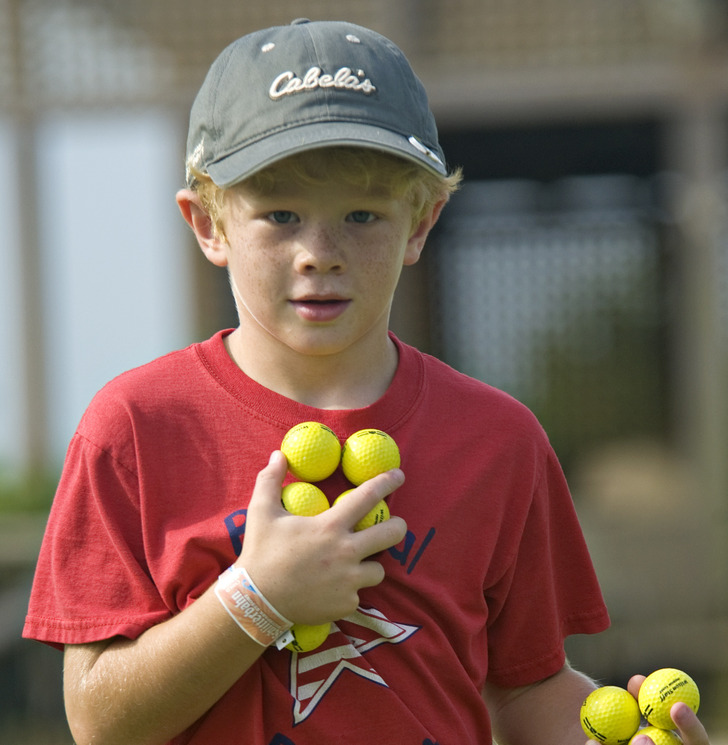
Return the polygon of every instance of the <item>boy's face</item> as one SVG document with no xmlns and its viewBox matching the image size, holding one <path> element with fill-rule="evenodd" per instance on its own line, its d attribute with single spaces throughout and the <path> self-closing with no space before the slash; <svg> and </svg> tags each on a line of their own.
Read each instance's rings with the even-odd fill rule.
<svg viewBox="0 0 728 745">
<path fill-rule="evenodd" d="M 384 193 L 377 193 L 338 181 L 315 186 L 279 180 L 271 193 L 261 194 L 242 184 L 228 195 L 224 223 L 227 242 L 224 249 L 238 308 L 242 335 L 261 344 L 283 345 L 300 354 L 317 356 L 341 353 L 373 335 L 386 335 L 392 298 L 402 267 L 417 262 L 431 224 L 428 218 L 413 228 L 411 206 Z"/>
</svg>

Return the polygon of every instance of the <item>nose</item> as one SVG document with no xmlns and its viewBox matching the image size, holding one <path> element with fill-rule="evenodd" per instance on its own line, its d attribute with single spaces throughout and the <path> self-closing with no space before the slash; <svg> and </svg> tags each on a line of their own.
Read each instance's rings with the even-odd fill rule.
<svg viewBox="0 0 728 745">
<path fill-rule="evenodd" d="M 295 263 L 297 271 L 304 273 L 341 273 L 345 267 L 345 262 L 341 239 L 334 228 L 321 225 L 314 225 L 299 236 Z"/>
</svg>

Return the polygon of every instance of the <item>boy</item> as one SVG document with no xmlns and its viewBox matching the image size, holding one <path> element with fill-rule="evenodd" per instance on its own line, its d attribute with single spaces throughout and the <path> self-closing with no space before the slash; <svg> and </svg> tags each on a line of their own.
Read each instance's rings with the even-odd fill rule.
<svg viewBox="0 0 728 745">
<path fill-rule="evenodd" d="M 106 386 L 91 403 L 70 445 L 38 567 L 24 634 L 65 648 L 64 689 L 69 721 L 77 743 L 164 743 L 272 745 L 490 743 L 492 730 L 501 743 L 582 742 L 578 706 L 594 685 L 565 663 L 563 637 L 606 629 L 607 614 L 557 461 L 533 415 L 510 398 L 423 355 L 387 333 L 392 296 L 402 267 L 415 263 L 459 176 L 448 174 L 424 91 L 399 50 L 385 38 L 351 24 L 297 22 L 246 36 L 225 50 L 214 64 L 192 108 L 187 163 L 188 187 L 177 194 L 178 205 L 210 262 L 227 269 L 239 316 L 239 327 L 124 374 Z M 279 446 L 289 427 L 312 419 L 330 426 L 342 441 L 361 428 L 389 431 L 401 447 L 403 467 L 378 475 L 317 517 L 295 517 L 281 508 L 281 486 L 292 479 Z M 291 624 L 315 625 L 333 622 L 324 645 L 304 654 L 284 648 Z M 359 532 L 352 526 L 386 496 L 393 518 Z M 349 486 L 339 471 L 320 484 L 331 501 Z M 688 722 L 688 745 L 707 743 L 697 720 L 677 711 Z"/>
</svg>

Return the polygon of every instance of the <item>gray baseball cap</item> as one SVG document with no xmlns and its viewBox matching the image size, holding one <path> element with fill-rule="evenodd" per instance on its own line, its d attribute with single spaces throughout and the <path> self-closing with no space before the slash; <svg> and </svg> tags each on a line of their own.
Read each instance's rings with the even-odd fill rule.
<svg viewBox="0 0 728 745">
<path fill-rule="evenodd" d="M 229 45 L 212 65 L 191 108 L 187 146 L 188 182 L 191 186 L 190 165 L 209 176 L 219 187 L 229 187 L 276 161 L 305 150 L 329 146 L 353 146 L 368 147 L 409 159 L 436 173 L 446 175 L 445 159 L 438 142 L 437 128 L 423 86 L 400 49 L 388 39 L 367 28 L 343 22 L 313 22 L 301 18 L 290 25 L 270 28 L 246 35 Z"/>
</svg>

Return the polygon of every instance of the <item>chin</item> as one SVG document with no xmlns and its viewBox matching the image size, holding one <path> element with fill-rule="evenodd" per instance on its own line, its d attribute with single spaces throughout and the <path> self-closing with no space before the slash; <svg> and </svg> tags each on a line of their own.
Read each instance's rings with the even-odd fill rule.
<svg viewBox="0 0 728 745">
<path fill-rule="evenodd" d="M 357 340 L 353 340 L 349 338 L 342 339 L 338 334 L 335 338 L 327 337 L 327 334 L 315 333 L 308 335 L 299 335 L 296 339 L 280 340 L 293 351 L 298 354 L 305 357 L 324 357 L 341 354 L 355 345 Z"/>
</svg>

